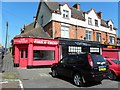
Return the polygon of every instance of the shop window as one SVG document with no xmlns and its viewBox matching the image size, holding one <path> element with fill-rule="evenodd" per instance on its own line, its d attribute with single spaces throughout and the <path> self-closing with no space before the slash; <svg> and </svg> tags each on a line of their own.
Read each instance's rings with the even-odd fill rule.
<svg viewBox="0 0 120 90">
<path fill-rule="evenodd" d="M 80 53 L 81 51 L 81 47 L 71 46 L 69 46 L 68 52 L 71 53 Z"/>
<path fill-rule="evenodd" d="M 55 54 L 54 50 L 35 50 L 33 51 L 34 55 L 33 53 L 34 57 L 34 60 L 54 60 L 55 59 L 55 55 L 53 54 Z"/>
</svg>

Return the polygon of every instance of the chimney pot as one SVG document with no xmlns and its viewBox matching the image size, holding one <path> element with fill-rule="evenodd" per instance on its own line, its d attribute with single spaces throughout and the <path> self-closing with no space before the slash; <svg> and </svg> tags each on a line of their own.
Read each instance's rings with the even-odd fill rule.
<svg viewBox="0 0 120 90">
<path fill-rule="evenodd" d="M 78 10 L 80 10 L 80 5 L 81 4 L 77 3 L 74 5 L 72 6 Z"/>
</svg>

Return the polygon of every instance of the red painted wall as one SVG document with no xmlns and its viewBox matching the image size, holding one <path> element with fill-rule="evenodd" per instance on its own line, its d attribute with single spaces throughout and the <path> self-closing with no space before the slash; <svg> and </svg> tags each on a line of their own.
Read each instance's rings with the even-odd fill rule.
<svg viewBox="0 0 120 90">
<path fill-rule="evenodd" d="M 114 58 L 119 59 L 119 49 L 115 49 L 103 48 L 102 53 L 103 56 L 106 57 Z"/>
<path fill-rule="evenodd" d="M 53 63 L 57 63 L 59 60 L 60 55 L 59 54 L 59 42 L 60 41 L 51 39 L 35 38 L 14 38 L 15 54 L 14 60 L 14 64 L 19 64 L 19 67 L 24 68 L 28 66 L 35 66 L 48 65 L 52 65 Z M 55 52 L 55 56 L 54 60 L 43 60 L 35 61 L 33 58 L 33 50 L 53 50 Z M 23 57 L 23 54 L 20 53 L 24 51 L 22 50 L 25 49 L 24 53 L 26 50 L 28 53 L 26 58 L 26 56 L 25 52 Z"/>
</svg>

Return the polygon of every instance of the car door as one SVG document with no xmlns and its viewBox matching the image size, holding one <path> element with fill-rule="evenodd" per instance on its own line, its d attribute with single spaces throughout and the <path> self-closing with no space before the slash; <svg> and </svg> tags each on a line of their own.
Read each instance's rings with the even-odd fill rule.
<svg viewBox="0 0 120 90">
<path fill-rule="evenodd" d="M 76 68 L 76 66 L 77 56 L 75 55 L 70 55 L 68 58 L 68 60 L 64 67 L 65 76 L 70 77 L 71 77 L 73 70 L 74 72 L 74 68 Z"/>
<path fill-rule="evenodd" d="M 57 68 L 57 72 L 61 75 L 65 76 L 66 74 L 65 70 L 68 59 L 68 56 L 64 57 L 63 56 L 63 60 L 62 58 L 58 64 Z"/>
</svg>

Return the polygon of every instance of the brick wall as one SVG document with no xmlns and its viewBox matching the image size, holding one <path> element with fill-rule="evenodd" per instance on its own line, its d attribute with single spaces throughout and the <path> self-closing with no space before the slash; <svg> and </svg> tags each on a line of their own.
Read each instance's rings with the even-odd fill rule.
<svg viewBox="0 0 120 90">
<path fill-rule="evenodd" d="M 57 38 L 57 37 L 61 37 L 61 23 L 56 21 L 52 21 L 48 23 L 44 28 L 45 31 L 49 33 L 48 34 L 52 37 Z M 73 25 L 70 25 L 70 32 L 69 32 L 71 40 L 72 39 L 77 39 L 84 40 L 84 39 L 86 36 L 86 30 L 85 32 L 86 28 L 82 27 L 78 27 Z M 102 33 L 101 34 L 101 44 L 105 44 L 106 41 L 106 44 L 110 42 L 109 36 L 111 35 L 111 34 L 104 32 L 103 32 L 96 30 L 92 30 L 91 34 L 92 38 L 91 36 L 91 41 L 97 41 L 96 38 L 96 32 Z M 112 35 L 115 37 L 115 43 L 116 45 L 117 41 L 116 35 Z M 54 37 L 53 35 L 54 32 Z M 107 39 L 106 37 L 107 35 Z"/>
<path fill-rule="evenodd" d="M 79 27 L 73 26 L 75 25 L 70 25 L 70 29 L 68 30 L 70 30 L 69 35 L 71 39 L 84 39 L 85 35 L 85 28 Z M 57 22 L 53 22 L 53 24 L 54 30 L 53 28 L 54 32 L 54 37 L 61 37 L 61 23 Z M 77 28 L 77 33 L 76 31 Z"/>
<path fill-rule="evenodd" d="M 81 27 L 78 27 L 77 34 L 77 39 L 85 40 L 83 39 L 86 37 L 86 33 L 85 28 Z"/>
<path fill-rule="evenodd" d="M 59 37 L 61 37 L 61 23 L 57 22 L 54 21 L 52 25 L 53 26 L 54 34 L 54 38 Z"/>
</svg>

